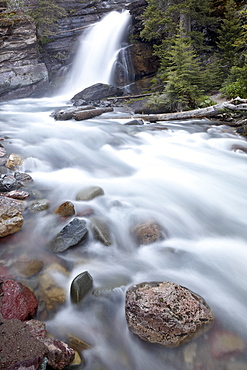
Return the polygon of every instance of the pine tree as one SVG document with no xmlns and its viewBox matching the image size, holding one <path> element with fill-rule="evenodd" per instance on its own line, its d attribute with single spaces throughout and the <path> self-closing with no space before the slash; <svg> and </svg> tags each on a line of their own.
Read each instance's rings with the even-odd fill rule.
<svg viewBox="0 0 247 370">
<path fill-rule="evenodd" d="M 236 62 L 237 55 L 238 49 L 235 44 L 236 39 L 240 36 L 241 30 L 241 23 L 239 17 L 237 13 L 237 8 L 236 4 L 234 0 L 228 0 L 226 4 L 224 18 L 220 29 L 218 32 L 218 39 L 217 44 L 219 51 L 219 56 L 220 64 L 222 68 L 222 81 L 227 77 L 228 73 L 231 68 Z"/>
<path fill-rule="evenodd" d="M 196 54 L 193 50 L 191 40 L 188 36 L 185 38 L 181 22 L 178 31 L 174 39 L 174 42 L 171 46 L 166 58 L 167 58 L 168 66 L 166 71 L 167 83 L 164 90 L 167 102 L 172 110 L 182 110 L 190 108 L 194 108 L 202 95 L 201 87 L 203 82 L 202 79 L 202 75 L 199 63 Z"/>
</svg>

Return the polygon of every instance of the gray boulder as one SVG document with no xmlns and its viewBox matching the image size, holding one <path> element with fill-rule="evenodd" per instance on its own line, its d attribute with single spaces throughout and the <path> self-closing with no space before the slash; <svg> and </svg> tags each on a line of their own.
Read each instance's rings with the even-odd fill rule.
<svg viewBox="0 0 247 370">
<path fill-rule="evenodd" d="M 100 83 L 98 83 L 88 87 L 75 95 L 70 101 L 75 102 L 79 100 L 92 101 L 104 99 L 108 97 L 112 97 L 119 96 L 123 95 L 123 90 L 114 86 L 106 84 Z"/>
<path fill-rule="evenodd" d="M 60 231 L 51 244 L 51 249 L 52 249 L 54 253 L 60 253 L 65 251 L 71 247 L 75 246 L 81 243 L 86 241 L 88 235 L 88 231 L 86 227 L 86 222 L 77 218 L 75 218 Z"/>
<path fill-rule="evenodd" d="M 143 283 L 130 287 L 126 293 L 126 306 L 125 304 L 126 319 L 130 330 L 144 340 L 170 347 L 175 347 L 192 338 L 199 330 L 203 328 L 213 320 L 213 314 L 210 308 L 200 296 L 186 288 L 177 284 L 170 282 L 151 282 L 149 283 Z"/>
</svg>

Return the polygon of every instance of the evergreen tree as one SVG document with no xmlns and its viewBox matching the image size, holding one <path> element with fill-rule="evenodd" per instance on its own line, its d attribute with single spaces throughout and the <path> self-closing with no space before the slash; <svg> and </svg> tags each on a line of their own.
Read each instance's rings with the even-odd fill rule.
<svg viewBox="0 0 247 370">
<path fill-rule="evenodd" d="M 222 68 L 221 70 L 222 74 L 222 81 L 227 77 L 228 73 L 231 68 L 236 62 L 236 58 L 238 57 L 237 53 L 239 48 L 235 44 L 236 39 L 240 36 L 241 30 L 241 24 L 240 19 L 237 12 L 237 8 L 236 4 L 234 0 L 228 0 L 226 4 L 224 18 L 220 29 L 218 32 L 218 38 L 217 45 L 219 49 L 219 58 L 220 64 Z"/>
<path fill-rule="evenodd" d="M 191 40 L 188 36 L 186 38 L 183 34 L 183 28 L 181 22 L 178 31 L 174 39 L 174 42 L 168 52 L 166 57 L 168 66 L 166 70 L 167 82 L 164 91 L 166 98 L 166 100 L 172 110 L 181 110 L 191 108 L 195 108 L 202 95 L 201 87 L 203 82 L 202 79 L 202 75 L 199 63 L 196 54 L 193 50 Z"/>
</svg>

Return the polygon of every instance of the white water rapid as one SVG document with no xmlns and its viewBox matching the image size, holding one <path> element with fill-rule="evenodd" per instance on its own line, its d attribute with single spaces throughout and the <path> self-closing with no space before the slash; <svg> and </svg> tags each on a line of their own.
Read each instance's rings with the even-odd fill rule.
<svg viewBox="0 0 247 370">
<path fill-rule="evenodd" d="M 116 62 L 118 54 L 121 49 L 121 43 L 125 36 L 127 27 L 130 21 L 130 15 L 128 11 L 119 12 L 113 11 L 108 14 L 99 22 L 92 26 L 81 35 L 79 42 L 78 51 L 70 74 L 63 90 L 65 94 L 71 97 L 83 89 L 96 83 L 113 83 L 113 78 L 114 66 Z"/>
<path fill-rule="evenodd" d="M 0 125 L 2 142 L 8 153 L 17 153 L 25 160 L 18 171 L 30 174 L 34 180 L 33 189 L 26 188 L 32 195 L 26 200 L 27 208 L 34 199 L 49 199 L 49 209 L 37 213 L 24 212 L 25 223 L 18 233 L 1 239 L 0 252 L 0 267 L 5 266 L 13 276 L 32 288 L 40 298 L 39 274 L 27 279 L 20 275 L 15 267 L 20 259 L 32 258 L 43 262 L 44 266 L 41 272 L 47 275 L 50 265 L 56 284 L 66 290 L 67 298 L 65 305 L 58 305 L 54 313 L 40 304 L 37 318 L 46 322 L 48 331 L 60 340 L 68 341 L 68 333 L 90 344 L 90 348 L 82 352 L 86 363 L 76 368 L 82 370 L 240 370 L 247 369 L 247 270 L 246 266 L 247 256 L 247 141 L 227 126 L 219 126 L 207 120 L 168 122 L 138 126 L 125 125 L 126 120 L 118 118 L 118 110 L 94 119 L 82 121 L 55 121 L 50 114 L 65 103 L 54 99 L 24 99 L 0 103 Z M 178 348 L 167 348 L 142 341 L 128 330 L 125 318 L 125 292 L 128 287 L 145 281 L 171 281 L 187 287 L 203 297 L 214 312 L 215 320 L 209 331 Z M 106 246 L 95 239 L 91 232 L 85 245 L 72 248 L 62 254 L 53 254 L 49 247 L 51 240 L 72 218 L 60 218 L 52 212 L 64 201 L 72 201 L 76 211 L 75 217 L 84 218 L 90 228 L 90 217 L 85 216 L 85 211 L 104 218 L 111 232 L 112 245 Z M 168 238 L 145 246 L 138 246 L 132 238 L 130 230 L 138 220 L 155 219 L 168 232 Z M 69 297 L 70 285 L 75 276 L 87 270 L 93 278 L 95 295 L 91 291 L 79 305 L 71 305 Z M 85 186 L 101 186 L 105 194 L 90 201 L 76 201 L 76 194 Z M 96 81 L 95 76 L 88 76 L 88 84 Z M 93 55 L 92 64 L 101 57 Z"/>
</svg>

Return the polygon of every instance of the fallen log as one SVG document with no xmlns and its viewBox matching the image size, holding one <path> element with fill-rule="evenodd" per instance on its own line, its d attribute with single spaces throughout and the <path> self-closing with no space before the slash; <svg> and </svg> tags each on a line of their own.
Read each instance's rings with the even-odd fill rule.
<svg viewBox="0 0 247 370">
<path fill-rule="evenodd" d="M 142 115 L 132 115 L 129 117 L 124 117 L 122 118 L 141 119 L 151 122 L 164 121 L 178 120 L 191 119 L 198 119 L 215 117 L 222 113 L 226 109 L 234 111 L 247 111 L 247 99 L 237 98 L 227 102 L 223 102 L 215 105 L 204 108 L 194 109 L 196 110 L 185 111 L 170 113 L 166 113 Z"/>
<path fill-rule="evenodd" d="M 81 112 L 75 112 L 72 117 L 74 119 L 78 121 L 89 119 L 90 119 L 94 117 L 98 116 L 104 113 L 111 112 L 113 111 L 113 108 L 109 107 L 105 107 L 107 108 L 97 108 L 89 110 L 79 111 Z"/>
</svg>

